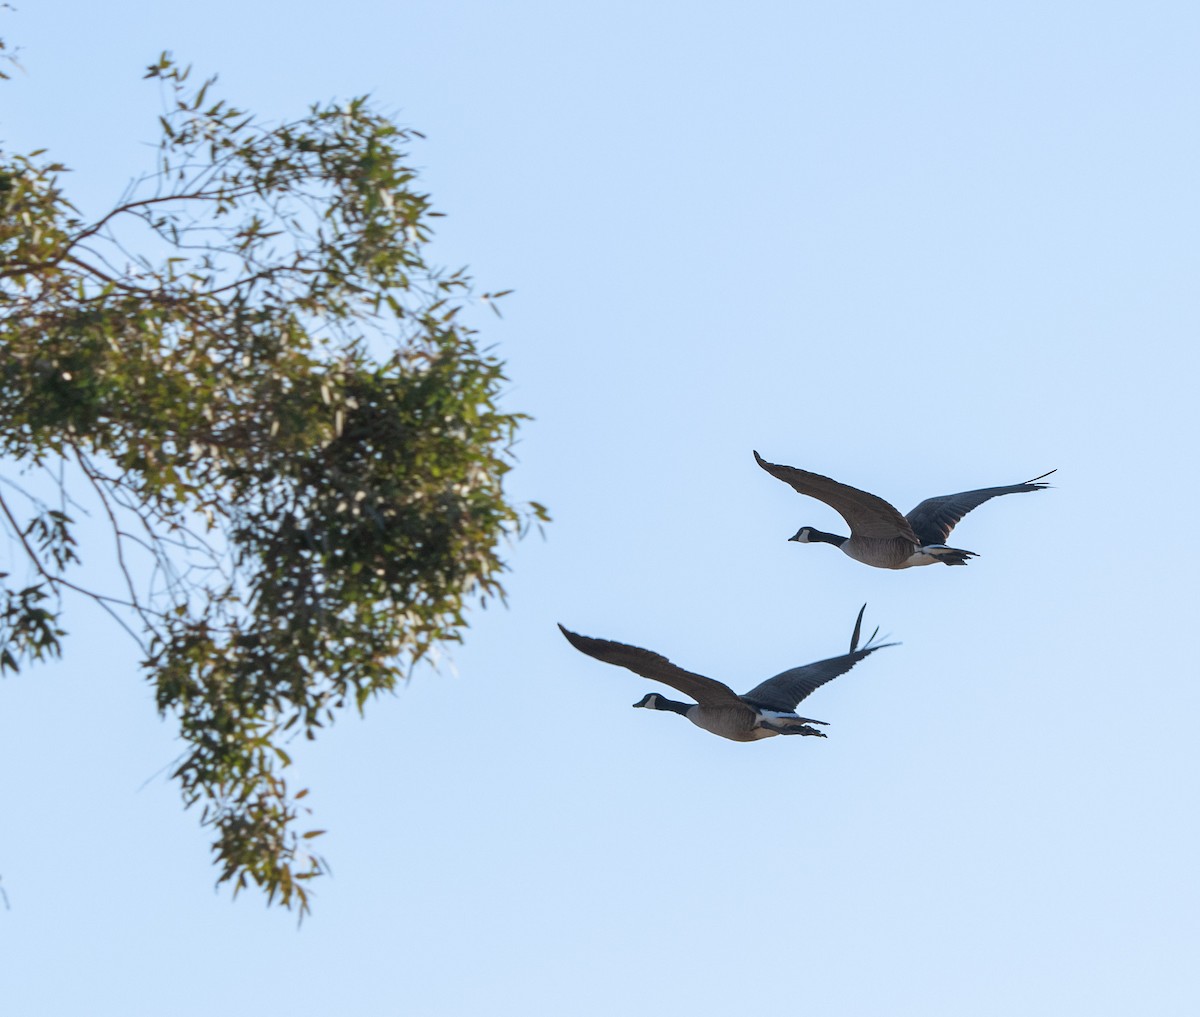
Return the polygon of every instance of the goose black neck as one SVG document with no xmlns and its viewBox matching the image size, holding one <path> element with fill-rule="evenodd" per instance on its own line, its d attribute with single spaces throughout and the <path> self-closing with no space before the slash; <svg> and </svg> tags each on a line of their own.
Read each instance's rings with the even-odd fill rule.
<svg viewBox="0 0 1200 1017">
<path fill-rule="evenodd" d="M 842 536 L 810 528 L 807 535 L 809 542 L 822 542 L 841 547 L 849 538 Z"/>
<path fill-rule="evenodd" d="M 687 704 L 667 699 L 660 695 L 656 701 L 656 709 L 665 711 L 673 712 L 685 716 L 693 704 Z"/>
</svg>

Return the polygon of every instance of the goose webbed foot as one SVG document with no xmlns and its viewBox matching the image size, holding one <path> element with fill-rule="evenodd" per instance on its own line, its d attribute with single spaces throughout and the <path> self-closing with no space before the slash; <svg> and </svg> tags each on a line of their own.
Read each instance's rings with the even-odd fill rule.
<svg viewBox="0 0 1200 1017">
<path fill-rule="evenodd" d="M 960 549 L 948 547 L 944 545 L 926 545 L 918 550 L 918 554 L 924 554 L 947 566 L 962 566 L 967 564 L 971 558 L 978 557 L 977 553 Z"/>
<path fill-rule="evenodd" d="M 813 736 L 825 738 L 826 734 L 807 724 L 785 726 L 763 725 L 763 726 L 782 735 L 792 735 Z"/>
</svg>

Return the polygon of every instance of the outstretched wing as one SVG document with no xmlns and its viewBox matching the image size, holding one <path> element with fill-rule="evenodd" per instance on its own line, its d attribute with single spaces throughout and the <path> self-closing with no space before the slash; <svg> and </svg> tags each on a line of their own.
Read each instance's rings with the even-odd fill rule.
<svg viewBox="0 0 1200 1017">
<path fill-rule="evenodd" d="M 685 670 L 671 663 L 666 657 L 645 649 L 613 641 L 598 639 L 577 634 L 559 624 L 560 629 L 568 641 L 578 650 L 601 661 L 624 667 L 643 677 L 660 682 L 692 698 L 701 705 L 719 707 L 744 706 L 735 692 L 723 683 Z"/>
<path fill-rule="evenodd" d="M 944 544 L 956 524 L 968 513 L 991 498 L 1003 495 L 1036 491 L 1047 488 L 1051 485 L 1037 482 L 1057 471 L 1053 470 L 1029 481 L 1014 485 L 993 487 L 926 499 L 907 514 L 908 521 L 919 538 L 921 544 Z"/>
<path fill-rule="evenodd" d="M 880 497 L 841 483 L 824 476 L 796 468 L 767 462 L 755 450 L 754 455 L 760 467 L 798 492 L 823 502 L 841 515 L 849 527 L 852 535 L 875 538 L 888 538 L 903 537 L 917 543 L 917 535 L 913 532 L 909 522 L 895 507 Z"/>
<path fill-rule="evenodd" d="M 858 662 L 877 650 L 899 644 L 889 643 L 872 645 L 871 640 L 859 650 L 858 643 L 865 603 L 858 615 L 852 636 L 850 651 L 846 654 L 787 670 L 765 681 L 743 695 L 742 699 L 750 704 L 772 710 L 786 712 L 795 710 L 798 704 L 819 687 L 853 668 Z"/>
</svg>

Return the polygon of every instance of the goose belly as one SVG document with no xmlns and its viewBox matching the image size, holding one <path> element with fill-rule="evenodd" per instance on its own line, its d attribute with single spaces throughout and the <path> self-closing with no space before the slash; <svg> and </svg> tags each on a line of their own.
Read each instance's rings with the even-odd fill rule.
<svg viewBox="0 0 1200 1017">
<path fill-rule="evenodd" d="M 686 715 L 692 723 L 710 733 L 735 741 L 752 741 L 776 734 L 757 727 L 757 717 L 748 710 L 730 709 L 697 706 L 690 709 Z"/>
<path fill-rule="evenodd" d="M 859 562 L 875 567 L 891 569 L 899 569 L 931 563 L 937 559 L 915 553 L 917 549 L 913 542 L 902 537 L 890 538 L 873 538 L 854 536 L 841 545 L 841 549 L 846 555 Z"/>
</svg>

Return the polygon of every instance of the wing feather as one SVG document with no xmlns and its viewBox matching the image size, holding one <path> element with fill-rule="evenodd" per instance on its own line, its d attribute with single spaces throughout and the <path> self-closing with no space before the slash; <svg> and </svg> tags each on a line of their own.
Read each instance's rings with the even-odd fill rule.
<svg viewBox="0 0 1200 1017">
<path fill-rule="evenodd" d="M 818 474 L 793 467 L 766 462 L 755 450 L 754 455 L 760 467 L 773 476 L 786 483 L 799 493 L 819 500 L 835 510 L 845 520 L 851 531 L 851 535 L 878 538 L 893 538 L 899 536 L 919 543 L 908 519 L 893 506 L 882 498 Z"/>
<path fill-rule="evenodd" d="M 994 497 L 1016 493 L 1024 493 L 1046 489 L 1051 485 L 1037 482 L 1054 471 L 1020 484 L 987 488 L 930 498 L 923 501 L 906 515 L 921 544 L 944 544 L 954 527 L 966 514 Z"/>
<path fill-rule="evenodd" d="M 738 696 L 726 685 L 716 680 L 687 671 L 670 662 L 666 657 L 651 651 L 623 643 L 584 636 L 573 632 L 559 624 L 560 629 L 568 641 L 579 651 L 604 662 L 624 667 L 643 677 L 662 683 L 694 699 L 702 706 L 746 708 Z"/>
<path fill-rule="evenodd" d="M 745 694 L 743 700 L 753 705 L 776 711 L 787 712 L 794 711 L 799 703 L 819 687 L 850 670 L 860 661 L 878 649 L 896 644 L 883 644 L 787 670 L 767 680 Z"/>
<path fill-rule="evenodd" d="M 783 712 L 795 710 L 799 703 L 819 687 L 853 668 L 857 663 L 877 650 L 898 644 L 892 643 L 872 645 L 870 641 L 858 650 L 862 619 L 866 605 L 864 604 L 856 619 L 849 652 L 832 658 L 790 669 L 768 679 L 745 694 L 741 699 L 754 705 Z"/>
</svg>

